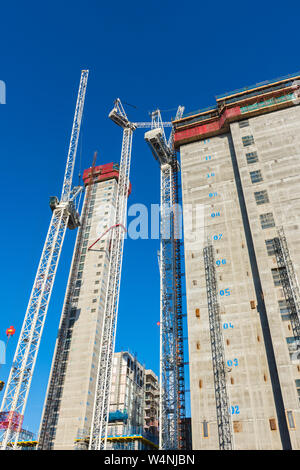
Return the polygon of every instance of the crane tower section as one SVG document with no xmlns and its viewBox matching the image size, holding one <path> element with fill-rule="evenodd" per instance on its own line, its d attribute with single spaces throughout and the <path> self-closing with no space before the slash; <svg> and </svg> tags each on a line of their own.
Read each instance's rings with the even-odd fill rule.
<svg viewBox="0 0 300 470">
<path fill-rule="evenodd" d="M 58 264 L 67 226 L 74 228 L 78 225 L 79 217 L 76 210 L 74 202 L 82 188 L 72 188 L 72 181 L 85 97 L 88 75 L 88 70 L 82 70 L 69 148 L 62 192 L 61 201 L 56 198 L 50 198 L 50 206 L 53 212 L 33 286 L 20 335 L 14 357 L 0 411 L 0 424 L 5 423 L 1 444 L 1 449 L 6 449 L 9 443 L 16 450 L 21 428 L 37 356 Z"/>
<path fill-rule="evenodd" d="M 173 149 L 173 130 L 167 143 L 160 111 L 156 110 L 152 114 L 152 129 L 145 133 L 145 138 L 155 158 L 159 162 L 161 171 L 161 243 L 159 259 L 160 275 L 160 383 L 161 390 L 160 397 L 160 450 L 185 449 L 185 394 L 183 341 L 181 267 L 181 245 L 179 229 L 178 207 L 178 165 L 176 154 Z M 184 107 L 179 107 L 177 113 L 178 118 L 182 115 Z"/>
<path fill-rule="evenodd" d="M 135 126 L 128 119 L 120 100 L 117 99 L 114 107 L 109 116 L 116 124 L 123 128 L 123 135 L 119 175 L 119 181 L 116 202 L 115 218 L 113 228 L 110 232 L 111 238 L 111 254 L 108 277 L 103 321 L 96 384 L 96 388 L 92 421 L 89 445 L 89 450 L 102 450 L 106 448 L 112 372 L 113 357 L 115 346 L 115 342 L 117 322 L 120 284 L 124 241 L 126 226 L 127 199 L 130 186 L 129 180 L 133 131 L 135 130 Z"/>
</svg>

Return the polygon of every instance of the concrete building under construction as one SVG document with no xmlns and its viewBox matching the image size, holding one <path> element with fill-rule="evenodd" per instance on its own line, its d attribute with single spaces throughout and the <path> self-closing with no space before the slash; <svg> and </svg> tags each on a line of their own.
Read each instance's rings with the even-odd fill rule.
<svg viewBox="0 0 300 470">
<path fill-rule="evenodd" d="M 110 262 L 109 239 L 105 236 L 100 240 L 89 250 L 90 246 L 113 225 L 119 172 L 117 164 L 112 163 L 90 168 L 83 173 L 83 179 L 86 189 L 82 212 L 81 223 L 77 237 L 59 329 L 45 402 L 39 438 L 39 449 L 73 449 L 75 440 L 79 434 L 89 435 L 93 409 L 99 349 L 109 263 Z"/>
<path fill-rule="evenodd" d="M 112 381 L 110 395 L 110 401 L 108 431 L 107 440 L 107 450 L 144 450 L 157 449 L 158 445 L 158 381 L 156 376 L 152 370 L 146 369 L 138 360 L 136 356 L 127 351 L 123 351 L 114 353 L 112 369 Z M 79 433 L 75 443 L 75 450 L 88 450 L 89 434 L 86 429 Z M 151 399 L 151 408 L 150 405 L 150 394 L 155 397 L 155 405 Z"/>
<path fill-rule="evenodd" d="M 298 281 L 300 274 L 300 110 L 296 81 L 300 78 L 298 74 L 218 96 L 216 105 L 184 116 L 175 123 L 175 145 L 181 156 L 188 326 L 193 449 L 300 449 L 300 358 L 299 354 L 300 328 L 299 318 L 300 304 Z M 198 209 L 197 237 L 190 236 Z"/>
</svg>

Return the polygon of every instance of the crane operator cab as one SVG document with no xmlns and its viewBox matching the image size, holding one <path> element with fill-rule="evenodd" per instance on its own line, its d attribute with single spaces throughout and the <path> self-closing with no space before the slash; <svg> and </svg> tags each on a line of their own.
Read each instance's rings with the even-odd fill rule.
<svg viewBox="0 0 300 470">
<path fill-rule="evenodd" d="M 68 206 L 69 213 L 68 226 L 69 229 L 72 230 L 76 228 L 80 225 L 80 217 L 78 212 L 73 201 L 69 201 Z M 59 199 L 55 196 L 51 196 L 49 202 L 50 207 L 52 211 L 52 212 L 57 208 L 59 204 Z"/>
<path fill-rule="evenodd" d="M 55 196 L 51 196 L 49 202 L 50 207 L 52 211 L 53 212 L 56 208 L 58 206 L 59 202 L 58 198 Z"/>
<path fill-rule="evenodd" d="M 3 390 L 5 383 L 6 382 L 0 381 L 0 392 Z"/>
</svg>

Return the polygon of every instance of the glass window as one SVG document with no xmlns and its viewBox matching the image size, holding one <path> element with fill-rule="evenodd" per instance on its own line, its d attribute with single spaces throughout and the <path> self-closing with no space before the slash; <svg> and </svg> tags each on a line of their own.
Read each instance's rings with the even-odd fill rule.
<svg viewBox="0 0 300 470">
<path fill-rule="evenodd" d="M 270 256 L 275 255 L 275 248 L 273 239 L 267 239 L 269 240 L 265 240 L 265 242 L 267 250 L 267 254 Z"/>
<path fill-rule="evenodd" d="M 250 175 L 251 181 L 253 184 L 263 181 L 262 174 L 261 175 L 261 170 L 258 170 L 250 172 Z"/>
<path fill-rule="evenodd" d="M 286 300 L 279 300 L 278 303 L 279 303 L 279 307 L 281 315 L 287 314 L 290 314 L 290 309 L 288 305 L 287 304 Z M 288 315 L 289 318 L 290 315 Z"/>
<path fill-rule="evenodd" d="M 204 438 L 208 438 L 208 423 L 205 419 L 203 422 L 203 436 Z"/>
<path fill-rule="evenodd" d="M 249 122 L 248 120 L 244 120 L 239 122 L 239 127 L 242 128 L 247 127 L 249 126 Z"/>
<path fill-rule="evenodd" d="M 300 336 L 294 336 L 290 337 L 286 337 L 286 341 L 288 346 L 288 348 L 290 355 L 291 360 L 297 359 L 299 358 L 295 356 L 295 352 L 298 357 L 298 352 L 297 354 L 296 352 L 298 351 L 298 347 L 300 339 Z M 299 397 L 300 395 L 300 383 L 298 387 L 296 383 L 296 385 L 298 392 Z"/>
<path fill-rule="evenodd" d="M 287 411 L 287 418 L 289 426 L 290 429 L 294 429 L 296 428 L 293 412 L 291 411 Z"/>
<path fill-rule="evenodd" d="M 248 164 L 252 164 L 258 161 L 258 156 L 256 151 L 252 152 L 246 153 L 246 159 Z"/>
<path fill-rule="evenodd" d="M 242 140 L 244 147 L 251 145 L 254 143 L 254 139 L 252 135 L 250 135 L 242 137 Z"/>
<path fill-rule="evenodd" d="M 268 228 L 275 227 L 275 223 L 274 221 L 273 214 L 271 213 L 267 213 L 265 214 L 261 214 L 260 216 L 260 220 L 262 229 L 266 229 Z"/>
<path fill-rule="evenodd" d="M 272 274 L 275 287 L 276 286 L 278 286 L 282 285 L 281 279 L 281 275 L 282 275 L 285 269 L 286 268 L 275 268 L 271 269 Z"/>
<path fill-rule="evenodd" d="M 255 200 L 256 200 L 256 204 L 259 205 L 266 203 L 270 202 L 269 201 L 268 195 L 266 190 L 264 190 L 262 191 L 254 192 Z"/>
<path fill-rule="evenodd" d="M 300 402 L 300 380 L 298 379 L 296 379 L 295 382 L 296 387 L 299 399 Z"/>
</svg>

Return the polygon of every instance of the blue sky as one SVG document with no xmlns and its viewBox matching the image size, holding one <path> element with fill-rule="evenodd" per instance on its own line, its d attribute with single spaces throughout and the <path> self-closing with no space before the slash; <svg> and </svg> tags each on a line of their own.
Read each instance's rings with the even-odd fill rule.
<svg viewBox="0 0 300 470">
<path fill-rule="evenodd" d="M 137 107 L 126 107 L 130 120 L 148 120 L 150 111 L 158 107 L 163 110 L 163 119 L 170 119 L 179 103 L 184 105 L 187 112 L 214 104 L 217 94 L 300 70 L 298 40 L 299 3 L 289 2 L 284 12 L 273 3 L 253 1 L 247 6 L 241 2 L 158 1 L 144 2 L 59 1 L 43 2 L 8 2 L 1 5 L 1 46 L 0 79 L 5 81 L 7 89 L 7 105 L 0 105 L 1 207 L 1 300 L 0 339 L 5 339 L 5 329 L 12 324 L 18 332 L 9 344 L 7 364 L 0 369 L 0 379 L 6 380 L 25 311 L 51 214 L 48 205 L 49 195 L 60 195 L 64 169 L 81 69 L 88 68 L 90 72 L 76 174 L 81 160 L 83 168 L 90 166 L 94 150 L 98 150 L 98 164 L 120 160 L 121 132 L 107 117 L 116 96 Z M 117 349 L 129 349 L 137 354 L 140 360 L 158 373 L 159 345 L 159 331 L 156 323 L 159 317 L 159 283 L 157 257 L 158 240 L 127 240 L 125 244 L 117 340 Z M 25 417 L 25 427 L 37 432 L 44 398 L 75 235 L 69 231 L 66 238 L 44 332 Z M 159 203 L 159 169 L 143 139 L 143 130 L 137 130 L 134 136 L 131 177 L 132 187 L 131 203 Z"/>
</svg>

